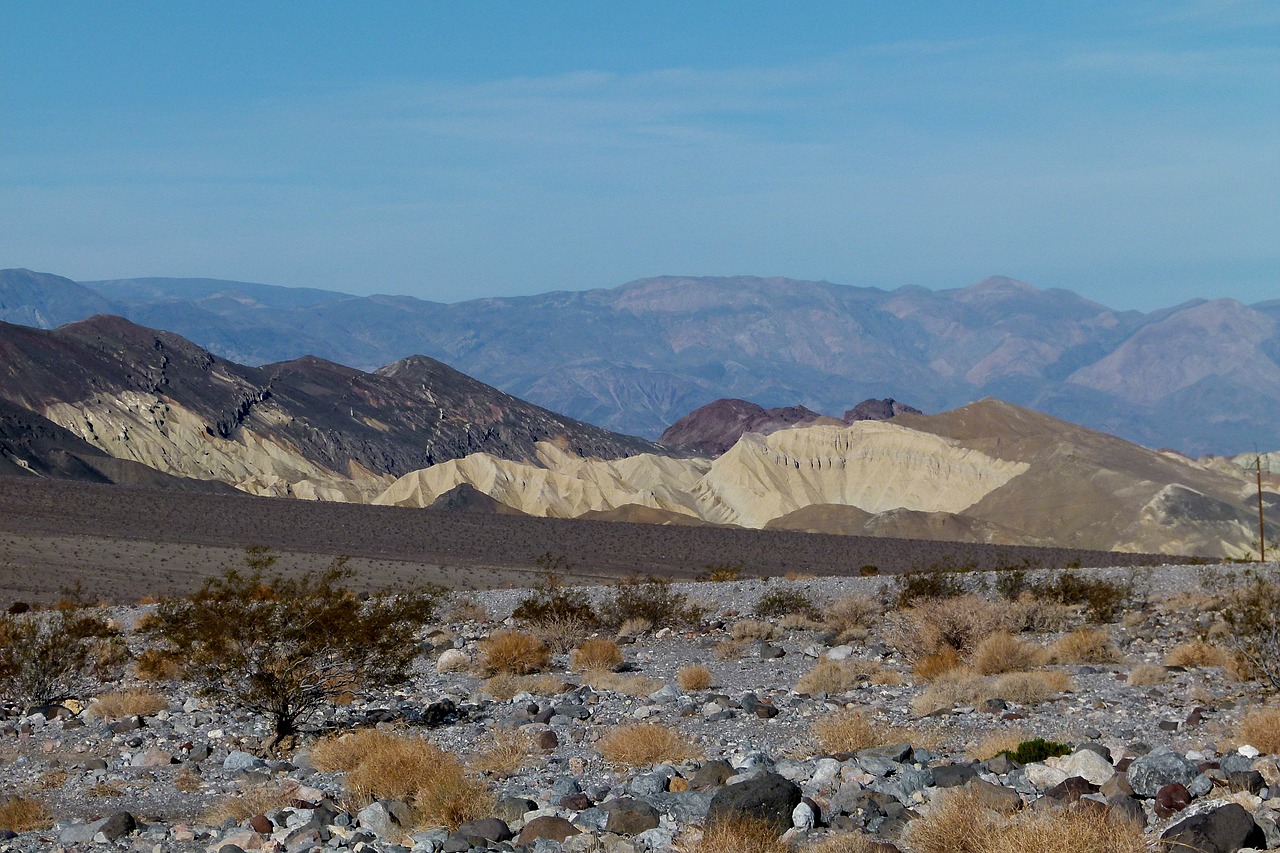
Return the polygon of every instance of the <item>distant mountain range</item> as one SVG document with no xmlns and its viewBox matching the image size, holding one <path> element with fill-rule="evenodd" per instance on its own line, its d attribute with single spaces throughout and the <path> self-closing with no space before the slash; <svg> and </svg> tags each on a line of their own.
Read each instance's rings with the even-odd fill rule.
<svg viewBox="0 0 1280 853">
<path fill-rule="evenodd" d="M 310 356 L 260 367 L 247 367 L 219 358 L 175 334 L 144 328 L 117 316 L 101 315 L 50 331 L 0 322 L 0 472 L 117 482 L 141 481 L 144 466 L 174 477 L 221 482 L 253 494 L 356 501 L 372 500 L 400 475 L 480 451 L 508 460 L 532 459 L 543 442 L 569 453 L 604 458 L 666 452 L 649 442 L 575 421 L 512 397 L 427 357 L 409 357 L 368 373 Z M 177 487 L 156 475 L 154 485 Z"/>
<path fill-rule="evenodd" d="M 721 398 L 746 398 L 764 407 L 803 406 L 816 413 L 835 414 L 857 399 L 893 396 L 933 412 L 991 395 L 1153 447 L 1171 447 L 1192 455 L 1280 448 L 1280 299 L 1248 306 L 1232 300 L 1195 301 L 1149 313 L 1113 310 L 1063 290 L 1040 290 L 1010 279 L 992 278 L 963 289 L 936 291 L 907 286 L 893 291 L 775 278 L 653 278 L 606 289 L 441 304 L 400 296 L 359 297 L 335 292 L 201 279 L 141 279 L 79 283 L 44 273 L 0 271 L 0 319 L 48 328 L 105 311 L 179 333 L 224 358 L 248 364 L 272 363 L 310 354 L 366 370 L 422 352 L 522 399 L 616 431 L 656 438 L 687 412 Z"/>
</svg>

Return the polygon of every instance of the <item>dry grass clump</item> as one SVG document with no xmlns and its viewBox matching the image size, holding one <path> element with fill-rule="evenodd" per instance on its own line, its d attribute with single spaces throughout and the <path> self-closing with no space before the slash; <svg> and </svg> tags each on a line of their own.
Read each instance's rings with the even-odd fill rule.
<svg viewBox="0 0 1280 853">
<path fill-rule="evenodd" d="M 108 782 L 99 782 L 85 789 L 85 796 L 93 798 L 104 799 L 113 798 L 123 796 L 124 791 L 118 787 Z"/>
<path fill-rule="evenodd" d="M 952 672 L 963 667 L 957 651 L 949 646 L 944 646 L 936 651 L 922 656 L 917 659 L 913 668 L 913 674 L 922 681 L 931 682 L 944 675 Z"/>
<path fill-rule="evenodd" d="M 714 679 L 713 673 L 708 667 L 701 665 L 686 665 L 676 672 L 676 682 L 681 689 L 688 691 L 699 691 L 708 689 L 712 686 Z"/>
<path fill-rule="evenodd" d="M 617 633 L 619 637 L 626 637 L 635 638 L 653 629 L 653 624 L 651 620 L 641 617 L 632 617 L 624 621 L 620 626 Z"/>
<path fill-rule="evenodd" d="M 452 623 L 467 622 L 483 623 L 489 620 L 489 613 L 483 605 L 474 599 L 463 597 L 452 602 L 447 613 L 447 620 Z"/>
<path fill-rule="evenodd" d="M 1189 668 L 1216 667 L 1222 667 L 1227 665 L 1230 659 L 1228 654 L 1223 650 L 1203 640 L 1197 640 L 1180 644 L 1171 650 L 1165 660 L 1165 666 L 1177 666 Z"/>
<path fill-rule="evenodd" d="M 1017 638 L 1004 631 L 997 631 L 980 641 L 975 648 L 971 657 L 970 665 L 980 675 L 989 675 L 1033 669 L 1047 663 L 1048 653 L 1043 647 Z"/>
<path fill-rule="evenodd" d="M 521 676 L 508 673 L 500 673 L 485 680 L 481 686 L 481 691 L 500 701 L 509 700 L 518 694 L 526 692 L 538 696 L 554 696 L 563 692 L 566 686 L 564 678 L 548 673 Z"/>
<path fill-rule="evenodd" d="M 585 673 L 584 682 L 597 691 L 610 691 L 636 697 L 647 697 L 664 686 L 664 682 L 644 675 L 627 675 L 601 670 L 595 670 Z"/>
<path fill-rule="evenodd" d="M 1250 712 L 1241 719 L 1238 730 L 1239 740 L 1255 747 L 1264 753 L 1271 754 L 1280 753 L 1280 708 L 1262 708 Z"/>
<path fill-rule="evenodd" d="M 853 689 L 862 681 L 868 678 L 870 671 L 875 668 L 863 662 L 850 660 L 836 661 L 823 657 L 811 669 L 800 677 L 794 688 L 796 692 L 812 695 L 821 694 L 841 694 Z"/>
<path fill-rule="evenodd" d="M 837 753 L 854 752 L 886 743 L 887 732 L 884 727 L 874 723 L 860 710 L 846 709 L 823 717 L 814 723 L 811 728 L 811 734 L 822 750 L 828 753 Z"/>
<path fill-rule="evenodd" d="M 828 606 L 822 615 L 826 625 L 836 636 L 837 642 L 842 643 L 865 639 L 868 629 L 880 615 L 881 609 L 878 602 L 867 596 L 851 595 L 839 599 Z"/>
<path fill-rule="evenodd" d="M 734 640 L 742 642 L 758 640 L 768 641 L 781 638 L 784 632 L 778 627 L 764 620 L 745 619 L 737 622 L 731 627 L 730 634 Z"/>
<path fill-rule="evenodd" d="M 968 756 L 974 760 L 981 761 L 992 758 L 1006 751 L 1012 752 L 1017 749 L 1020 744 L 1030 739 L 1031 735 L 1023 728 L 1012 728 L 993 732 L 984 736 L 967 750 Z"/>
<path fill-rule="evenodd" d="M 780 629 L 792 631 L 816 631 L 824 628 L 826 623 L 804 613 L 789 613 L 782 616 L 779 622 Z"/>
<path fill-rule="evenodd" d="M 168 699 L 158 694 L 142 688 L 123 691 L 114 691 L 100 695 L 89 707 L 90 713 L 102 719 L 117 719 L 130 716 L 151 716 L 168 707 Z"/>
<path fill-rule="evenodd" d="M 1040 853 L 1050 850 L 1060 853 L 1143 853 L 1145 846 L 1142 824 L 1098 810 L 1079 808 L 1025 810 L 1010 814 L 997 812 L 984 805 L 977 795 L 961 787 L 939 795 L 927 813 L 910 824 L 907 837 L 916 853 Z"/>
<path fill-rule="evenodd" d="M 1086 664 L 1117 663 L 1122 660 L 1121 651 L 1113 644 L 1106 630 L 1082 627 L 1060 638 L 1051 648 L 1051 657 L 1057 663 Z"/>
<path fill-rule="evenodd" d="M 1071 689 L 1071 678 L 1065 673 L 1055 670 L 1003 674 L 997 677 L 982 677 L 963 667 L 937 678 L 927 690 L 913 699 L 911 705 L 912 712 L 918 716 L 927 716 L 936 712 L 959 706 L 977 706 L 989 698 L 1000 698 L 1023 705 L 1036 705 L 1055 697 L 1058 693 Z"/>
<path fill-rule="evenodd" d="M 596 742 L 597 752 L 610 764 L 629 767 L 646 766 L 661 763 L 673 763 L 703 756 L 702 752 L 692 745 L 685 736 L 675 730 L 659 724 L 627 724 L 611 729 Z"/>
<path fill-rule="evenodd" d="M 277 784 L 269 783 L 245 789 L 217 800 L 203 816 L 206 821 L 213 824 L 220 824 L 230 819 L 238 823 L 252 818 L 257 815 L 290 805 L 297 797 L 298 783 Z"/>
<path fill-rule="evenodd" d="M 349 790 L 363 802 L 378 799 L 405 799 L 411 801 L 416 821 L 422 825 L 442 825 L 454 830 L 462 822 L 488 815 L 494 800 L 483 783 L 467 774 L 461 761 L 429 741 L 373 729 L 363 729 L 317 743 L 312 751 L 312 760 L 318 770 L 346 772 Z"/>
<path fill-rule="evenodd" d="M 594 627 L 593 623 L 576 616 L 561 615 L 559 616 L 550 616 L 528 623 L 529 632 L 556 654 L 567 653 L 577 646 L 589 636 Z"/>
<path fill-rule="evenodd" d="M 1167 677 L 1167 671 L 1165 667 L 1157 664 L 1149 663 L 1141 663 L 1132 667 L 1128 673 L 1127 682 L 1130 686 L 1144 686 L 1162 683 Z"/>
<path fill-rule="evenodd" d="M 624 661 L 622 651 L 617 643 L 610 639 L 599 637 L 595 637 L 583 641 L 573 652 L 571 658 L 571 668 L 580 671 L 592 671 L 597 670 L 616 671 Z"/>
<path fill-rule="evenodd" d="M 770 822 L 752 817 L 736 817 L 732 819 L 714 821 L 704 829 L 700 840 L 689 848 L 690 853 L 789 853 L 789 846 L 781 841 L 777 828 Z"/>
<path fill-rule="evenodd" d="M 522 768 L 533 754 L 533 745 L 529 736 L 523 732 L 497 728 L 468 763 L 471 768 L 482 773 L 501 776 L 509 776 Z"/>
<path fill-rule="evenodd" d="M 951 598 L 929 598 L 917 599 L 912 607 L 888 615 L 885 636 L 886 642 L 912 662 L 946 647 L 953 649 L 962 657 L 970 653 L 980 640 L 994 631 L 1003 630 L 1008 627 L 1008 607 L 973 595 L 964 595 Z"/>
<path fill-rule="evenodd" d="M 740 659 L 745 652 L 746 641 L 732 640 L 718 642 L 713 648 L 713 654 L 717 660 L 735 660 Z"/>
<path fill-rule="evenodd" d="M 905 680 L 901 673 L 896 670 L 887 668 L 878 668 L 871 676 L 870 680 L 872 684 L 879 686 L 888 686 L 895 687 L 905 685 Z"/>
<path fill-rule="evenodd" d="M 202 790 L 204 786 L 204 782 L 198 772 L 194 770 L 191 764 L 184 764 L 182 770 L 174 777 L 173 784 L 175 789 L 184 793 L 193 793 Z"/>
<path fill-rule="evenodd" d="M 1030 592 L 1024 592 L 1008 605 L 1008 629 L 1015 632 L 1039 633 L 1057 633 L 1065 630 L 1076 617 L 1075 610 L 1068 605 L 1055 601 L 1039 598 Z"/>
<path fill-rule="evenodd" d="M 546 644 L 532 634 L 514 630 L 502 630 L 494 633 L 478 644 L 482 655 L 482 666 L 488 674 L 505 673 L 516 675 L 526 675 L 542 671 L 550 665 L 551 654 Z"/>
<path fill-rule="evenodd" d="M 853 832 L 846 832 L 827 836 L 819 841 L 808 844 L 800 848 L 801 853 L 876 853 L 880 849 L 877 840 L 865 834 Z"/>
<path fill-rule="evenodd" d="M 0 827 L 15 832 L 23 832 L 41 829 L 47 829 L 53 825 L 52 814 L 46 805 L 38 799 L 21 795 L 14 795 L 0 799 Z"/>
<path fill-rule="evenodd" d="M 181 662 L 177 658 L 154 649 L 148 649 L 139 654 L 135 662 L 135 673 L 138 679 L 148 682 L 174 681 L 180 677 L 182 672 Z"/>
</svg>

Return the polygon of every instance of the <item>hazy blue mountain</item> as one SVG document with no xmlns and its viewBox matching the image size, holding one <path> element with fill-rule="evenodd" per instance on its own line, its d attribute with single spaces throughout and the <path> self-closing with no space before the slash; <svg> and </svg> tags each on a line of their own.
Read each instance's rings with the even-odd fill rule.
<svg viewBox="0 0 1280 853">
<path fill-rule="evenodd" d="M 52 328 L 99 313 L 119 313 L 122 308 L 99 294 L 69 279 L 46 273 L 39 273 L 24 269 L 0 269 L 0 321 L 44 328 Z"/>
<path fill-rule="evenodd" d="M 1043 290 L 998 276 L 965 288 L 937 291 L 914 287 L 885 290 L 779 278 L 734 277 L 718 278 L 658 277 L 610 288 L 441 304 L 400 296 L 357 297 L 342 293 L 210 280 L 152 279 L 94 283 L 89 291 L 135 322 L 176 332 L 228 359 L 257 365 L 311 354 L 367 370 L 417 352 L 429 355 L 516 396 L 612 430 L 654 438 L 683 415 L 718 398 L 739 398 L 767 407 L 801 406 L 836 417 L 859 399 L 896 397 L 933 412 L 991 395 L 1159 448 L 1226 453 L 1280 445 L 1280 300 L 1247 307 L 1231 300 L 1197 300 L 1148 313 L 1114 310 L 1062 289 Z M 105 309 L 87 304 L 81 317 Z M 42 297 L 27 293 L 33 307 Z"/>
</svg>

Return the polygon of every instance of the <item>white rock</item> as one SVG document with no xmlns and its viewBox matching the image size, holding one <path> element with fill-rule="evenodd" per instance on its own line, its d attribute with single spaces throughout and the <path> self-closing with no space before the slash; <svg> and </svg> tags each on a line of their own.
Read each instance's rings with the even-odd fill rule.
<svg viewBox="0 0 1280 853">
<path fill-rule="evenodd" d="M 1058 768 L 1069 777 L 1080 777 L 1095 785 L 1101 786 L 1115 774 L 1115 769 L 1107 760 L 1097 753 L 1090 750 L 1084 749 L 1066 757 L 1058 764 Z"/>
<path fill-rule="evenodd" d="M 1254 759 L 1258 757 L 1263 753 L 1257 748 L 1249 744 L 1245 744 L 1238 747 L 1238 753 L 1250 759 Z"/>
<path fill-rule="evenodd" d="M 793 809 L 791 817 L 793 825 L 797 830 L 807 831 L 813 827 L 815 823 L 815 815 L 812 808 L 806 803 L 802 802 Z"/>
<path fill-rule="evenodd" d="M 829 650 L 826 654 L 826 659 L 834 661 L 842 661 L 848 659 L 854 652 L 852 645 L 839 645 Z"/>
<path fill-rule="evenodd" d="M 1023 768 L 1027 781 L 1032 785 L 1041 790 L 1045 790 L 1063 782 L 1068 776 L 1063 770 L 1040 763 L 1029 763 Z"/>
<path fill-rule="evenodd" d="M 458 649 L 447 649 L 438 657 L 436 667 L 438 673 L 458 672 L 467 669 L 471 663 L 471 659 L 465 651 Z"/>
</svg>

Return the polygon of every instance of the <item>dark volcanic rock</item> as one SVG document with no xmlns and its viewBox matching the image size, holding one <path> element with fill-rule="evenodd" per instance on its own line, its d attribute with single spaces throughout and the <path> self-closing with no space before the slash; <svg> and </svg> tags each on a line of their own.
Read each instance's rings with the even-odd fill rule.
<svg viewBox="0 0 1280 853">
<path fill-rule="evenodd" d="M 766 773 L 757 777 L 722 788 L 713 797 L 707 817 L 709 822 L 741 816 L 751 816 L 768 822 L 778 827 L 780 832 L 791 826 L 791 813 L 801 801 L 802 793 L 798 786 L 776 773 Z"/>
<path fill-rule="evenodd" d="M 1165 849 L 1171 851 L 1184 850 L 1199 853 L 1234 853 L 1243 848 L 1266 848 L 1265 834 L 1245 809 L 1238 804 L 1230 803 L 1206 813 L 1187 817 L 1165 831 L 1161 837 Z"/>
<path fill-rule="evenodd" d="M 681 418 L 662 433 L 658 443 L 668 447 L 680 447 L 712 455 L 722 454 L 734 445 L 743 434 L 750 432 L 767 434 L 788 427 L 816 422 L 824 416 L 800 406 L 766 409 L 749 401 L 737 399 L 720 399 L 699 408 Z"/>
<path fill-rule="evenodd" d="M 867 399 L 857 404 L 843 414 L 842 419 L 845 423 L 868 420 L 888 420 L 898 415 L 905 414 L 923 414 L 920 410 L 890 398 L 883 399 Z"/>
</svg>

